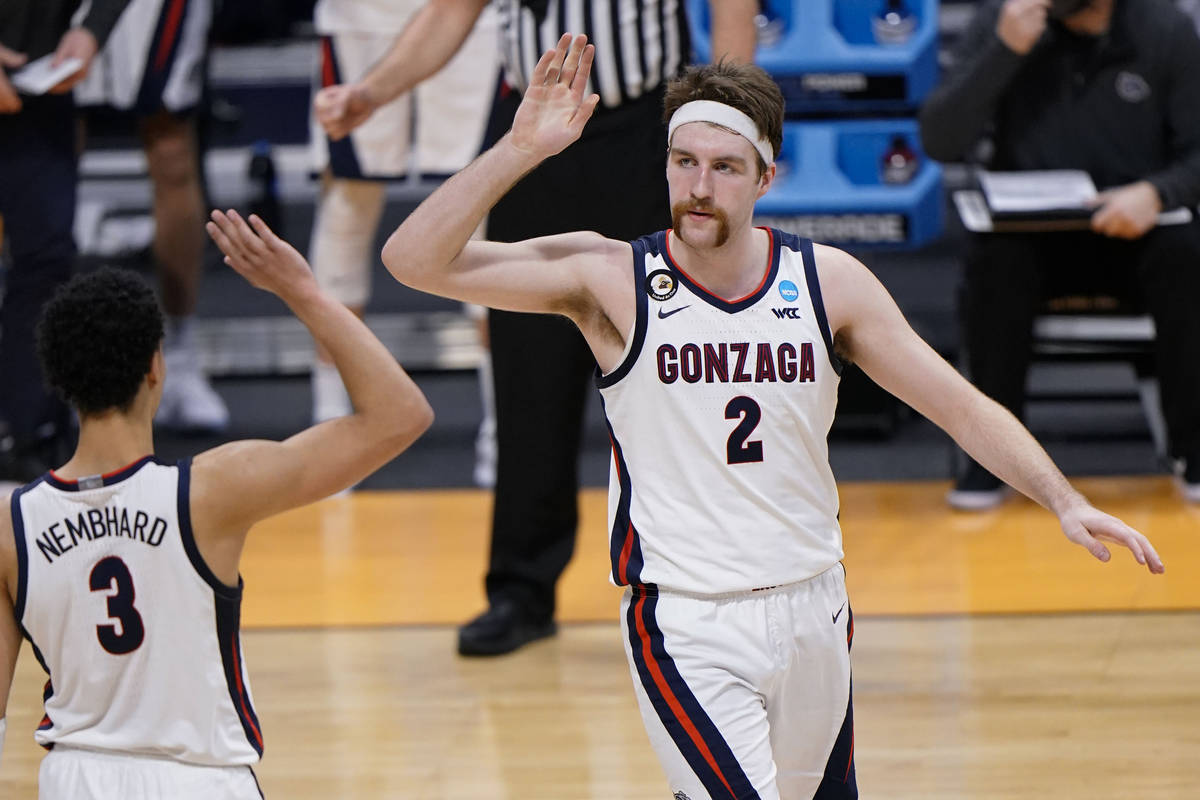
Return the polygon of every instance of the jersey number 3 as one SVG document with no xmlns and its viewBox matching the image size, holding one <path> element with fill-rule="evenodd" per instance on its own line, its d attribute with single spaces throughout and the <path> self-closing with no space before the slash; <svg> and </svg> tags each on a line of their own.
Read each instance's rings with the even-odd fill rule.
<svg viewBox="0 0 1200 800">
<path fill-rule="evenodd" d="M 143 642 L 145 633 L 142 618 L 134 606 L 135 592 L 131 574 L 123 560 L 115 556 L 108 556 L 95 564 L 89 578 L 90 591 L 112 591 L 115 584 L 115 593 L 107 596 L 107 616 L 120 624 L 120 634 L 114 624 L 98 625 L 96 629 L 99 642 L 106 651 L 115 655 L 123 655 L 135 651 Z"/>
<path fill-rule="evenodd" d="M 739 396 L 732 399 L 725 408 L 725 419 L 742 419 L 731 433 L 727 442 L 727 464 L 734 464 L 763 462 L 763 447 L 761 441 L 746 441 L 761 420 L 761 408 L 751 397 Z"/>
</svg>

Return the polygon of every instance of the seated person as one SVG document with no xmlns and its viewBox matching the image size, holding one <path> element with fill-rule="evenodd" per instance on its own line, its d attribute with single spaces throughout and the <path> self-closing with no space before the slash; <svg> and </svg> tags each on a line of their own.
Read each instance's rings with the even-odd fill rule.
<svg viewBox="0 0 1200 800">
<path fill-rule="evenodd" d="M 1157 327 L 1156 358 L 1170 455 L 1181 463 L 1182 488 L 1188 501 L 1200 502 L 1200 317 L 1193 311 L 1200 294 L 1200 222 L 1156 228 L 1158 212 L 1200 203 L 1200 42 L 1191 21 L 1166 0 L 990 0 L 975 14 L 942 84 L 930 96 L 919 114 L 923 147 L 931 157 L 945 161 L 964 161 L 986 135 L 993 145 L 986 166 L 993 170 L 1079 169 L 1087 172 L 1101 190 L 1089 229 L 1077 232 L 973 235 L 966 261 L 965 321 L 970 378 L 982 390 L 1021 418 L 1035 315 L 1057 273 L 1068 267 L 1129 274 Z M 957 508 L 981 509 L 998 505 L 1006 494 L 1002 482 L 972 460 L 947 499 Z"/>
</svg>

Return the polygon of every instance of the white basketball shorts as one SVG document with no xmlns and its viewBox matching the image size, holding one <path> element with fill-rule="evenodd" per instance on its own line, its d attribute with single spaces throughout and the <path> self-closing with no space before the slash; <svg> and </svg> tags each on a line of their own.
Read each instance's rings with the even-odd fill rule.
<svg viewBox="0 0 1200 800">
<path fill-rule="evenodd" d="M 174 800 L 262 800 L 263 796 L 250 766 L 206 766 L 187 764 L 169 759 L 106 752 L 56 745 L 42 760 L 39 773 L 39 800 L 159 800 L 163 798 Z"/>
<path fill-rule="evenodd" d="M 850 800 L 857 797 L 853 760 L 850 648 L 853 626 L 841 564 L 799 583 L 728 595 L 698 596 L 649 587 L 631 587 L 622 600 L 622 628 L 638 703 L 650 739 L 677 800 Z"/>
</svg>

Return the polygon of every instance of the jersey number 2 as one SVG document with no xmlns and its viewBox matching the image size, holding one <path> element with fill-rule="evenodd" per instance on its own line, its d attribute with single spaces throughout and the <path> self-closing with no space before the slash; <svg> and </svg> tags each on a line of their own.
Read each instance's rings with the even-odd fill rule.
<svg viewBox="0 0 1200 800">
<path fill-rule="evenodd" d="M 90 591 L 111 591 L 115 583 L 116 593 L 107 597 L 107 615 L 121 624 L 119 634 L 115 625 L 97 625 L 97 634 L 99 642 L 106 651 L 115 655 L 123 655 L 135 651 L 143 642 L 145 633 L 142 618 L 134 606 L 135 591 L 131 575 L 127 566 L 118 556 L 108 556 L 95 564 L 89 578 Z"/>
<path fill-rule="evenodd" d="M 759 462 L 763 461 L 763 449 L 761 441 L 746 441 L 761 420 L 761 408 L 751 397 L 739 396 L 732 399 L 725 408 L 725 419 L 741 418 L 740 422 L 731 433 L 727 442 L 727 463 L 731 465 L 735 464 Z"/>
</svg>

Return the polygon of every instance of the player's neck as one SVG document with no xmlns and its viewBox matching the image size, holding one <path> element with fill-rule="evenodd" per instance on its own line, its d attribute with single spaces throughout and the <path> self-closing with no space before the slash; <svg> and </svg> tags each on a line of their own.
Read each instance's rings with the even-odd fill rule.
<svg viewBox="0 0 1200 800">
<path fill-rule="evenodd" d="M 760 285 L 768 264 L 769 236 L 766 231 L 747 225 L 739 231 L 731 234 L 728 240 L 720 247 L 694 248 L 673 233 L 671 240 L 671 254 L 679 267 L 708 291 L 727 300 L 737 300 L 751 293 Z"/>
<path fill-rule="evenodd" d="M 71 480 L 92 475 L 105 474 L 119 469 L 153 452 L 152 415 L 135 408 L 126 414 L 115 410 L 102 415 L 85 417 L 81 419 L 78 445 L 70 460 L 55 472 L 61 478 Z"/>
</svg>

